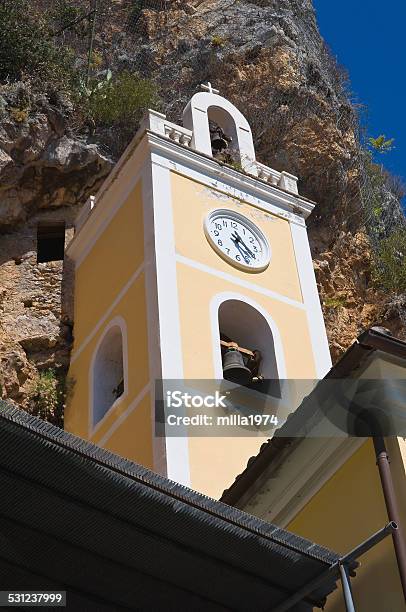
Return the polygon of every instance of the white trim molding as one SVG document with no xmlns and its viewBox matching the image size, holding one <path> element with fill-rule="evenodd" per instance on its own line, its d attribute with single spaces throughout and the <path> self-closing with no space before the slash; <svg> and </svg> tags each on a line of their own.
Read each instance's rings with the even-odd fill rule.
<svg viewBox="0 0 406 612">
<path fill-rule="evenodd" d="M 324 320 L 317 287 L 307 232 L 306 227 L 301 227 L 296 224 L 290 224 L 293 244 L 303 300 L 306 310 L 316 372 L 316 376 L 321 380 L 331 368 L 332 364 Z"/>
<path fill-rule="evenodd" d="M 236 170 L 220 162 L 209 156 L 197 152 L 161 136 L 147 132 L 148 141 L 152 152 L 161 158 L 160 163 L 165 164 L 172 170 L 177 171 L 196 180 L 229 194 L 238 199 L 242 199 L 254 205 L 291 221 L 296 221 L 304 226 L 304 220 L 314 209 L 315 203 L 302 197 L 270 184 L 258 178 Z"/>
<path fill-rule="evenodd" d="M 200 262 L 186 257 L 182 255 L 177 254 L 176 259 L 178 262 L 201 271 L 212 275 L 227 281 L 236 285 L 266 296 L 300 309 L 304 311 L 305 305 L 301 302 L 297 301 L 278 293 L 268 289 L 262 286 L 241 278 L 235 275 L 218 270 Z"/>
<path fill-rule="evenodd" d="M 176 264 L 171 179 L 170 170 L 152 162 L 153 215 L 153 254 L 155 261 L 157 313 L 159 319 L 150 322 L 159 329 L 160 369 L 162 380 L 169 379 L 182 380 L 184 375 L 179 314 L 179 307 Z M 166 467 L 167 477 L 186 486 L 190 486 L 189 442 L 185 430 L 184 435 L 177 437 L 166 436 L 165 440 L 166 448 Z"/>
<path fill-rule="evenodd" d="M 150 390 L 151 429 L 153 437 L 153 465 L 156 472 L 166 476 L 167 472 L 166 451 L 165 439 L 156 435 L 156 396 L 155 381 L 162 379 L 159 325 L 159 316 L 156 267 L 154 221 L 154 210 L 152 166 L 145 166 L 145 170 L 142 178 L 143 202 L 144 244 L 145 286 L 146 297 L 149 374 L 151 383 Z"/>
</svg>

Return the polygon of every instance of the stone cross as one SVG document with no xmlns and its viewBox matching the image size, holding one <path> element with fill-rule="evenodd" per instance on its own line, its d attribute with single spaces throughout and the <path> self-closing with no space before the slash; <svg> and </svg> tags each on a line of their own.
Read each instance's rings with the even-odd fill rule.
<svg viewBox="0 0 406 612">
<path fill-rule="evenodd" d="M 211 86 L 213 85 L 209 82 L 206 84 L 201 84 L 200 88 L 213 94 L 219 94 L 219 90 L 216 89 Z"/>
</svg>

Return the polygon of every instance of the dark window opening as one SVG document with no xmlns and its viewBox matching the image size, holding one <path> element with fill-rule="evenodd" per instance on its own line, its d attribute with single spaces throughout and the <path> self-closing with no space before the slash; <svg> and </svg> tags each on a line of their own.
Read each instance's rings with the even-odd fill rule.
<svg viewBox="0 0 406 612">
<path fill-rule="evenodd" d="M 64 259 L 65 241 L 65 222 L 58 222 L 60 223 L 46 224 L 39 224 L 37 228 L 37 263 L 41 263 L 53 261 L 59 261 Z"/>
</svg>

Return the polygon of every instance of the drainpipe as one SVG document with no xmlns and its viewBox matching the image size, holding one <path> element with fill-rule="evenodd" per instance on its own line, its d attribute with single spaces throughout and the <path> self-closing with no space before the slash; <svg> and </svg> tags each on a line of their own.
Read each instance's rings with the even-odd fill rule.
<svg viewBox="0 0 406 612">
<path fill-rule="evenodd" d="M 389 521 L 393 521 L 398 525 L 398 529 L 392 532 L 392 536 L 404 598 L 406 601 L 406 545 L 403 534 L 401 523 L 390 466 L 389 458 L 386 447 L 385 441 L 382 436 L 375 436 L 373 440 L 377 463 L 378 468 Z"/>
</svg>

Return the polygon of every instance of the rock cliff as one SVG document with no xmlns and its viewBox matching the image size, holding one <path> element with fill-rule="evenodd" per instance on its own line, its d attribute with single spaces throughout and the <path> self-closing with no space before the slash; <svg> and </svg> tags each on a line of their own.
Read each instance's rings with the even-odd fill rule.
<svg viewBox="0 0 406 612">
<path fill-rule="evenodd" d="M 365 203 L 368 181 L 359 134 L 359 120 L 347 94 L 347 75 L 337 64 L 319 33 L 311 0 L 209 0 L 139 1 L 129 29 L 130 0 L 118 0 L 108 3 L 109 22 L 99 24 L 94 47 L 113 70 L 138 71 L 142 76 L 157 82 L 164 112 L 178 123 L 185 103 L 203 81 L 210 81 L 246 114 L 253 128 L 258 159 L 279 170 L 286 169 L 300 177 L 299 191 L 319 203 L 309 225 L 315 267 L 334 361 L 362 329 L 378 322 L 405 337 L 406 300 L 404 296 L 392 295 L 375 288 L 371 268 L 372 248 Z M 28 116 L 18 114 L 18 90 L 7 93 L 7 87 L 0 98 L 0 225 L 5 233 L 1 237 L 0 300 L 0 355 L 3 371 L 3 394 L 24 404 L 26 387 L 38 367 L 67 367 L 70 332 L 60 304 L 62 263 L 36 264 L 34 228 L 40 218 L 63 218 L 69 228 L 76 210 L 111 167 L 99 150 L 97 129 L 92 135 L 92 144 L 71 135 L 70 124 L 71 107 L 64 99 L 55 102 L 42 95 L 30 100 Z M 387 225 L 404 222 L 399 201 L 389 189 L 383 208 L 381 233 L 385 235 Z"/>
<path fill-rule="evenodd" d="M 69 108 L 60 101 L 53 104 L 46 98 L 28 94 L 26 85 L 13 88 L 2 87 L 0 101 L 0 345 L 0 387 L 2 395 L 26 407 L 38 370 L 53 369 L 59 374 L 67 370 L 71 337 L 71 322 L 64 312 L 64 305 L 69 299 L 69 270 L 65 269 L 66 282 L 62 286 L 63 261 L 37 262 L 37 224 L 66 223 L 66 241 L 72 237 L 74 219 L 81 204 L 98 186 L 112 164 L 102 156 L 95 145 L 90 145 L 70 135 L 69 120 Z M 26 97 L 22 111 L 21 99 Z"/>
</svg>

